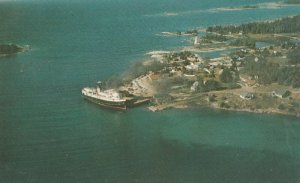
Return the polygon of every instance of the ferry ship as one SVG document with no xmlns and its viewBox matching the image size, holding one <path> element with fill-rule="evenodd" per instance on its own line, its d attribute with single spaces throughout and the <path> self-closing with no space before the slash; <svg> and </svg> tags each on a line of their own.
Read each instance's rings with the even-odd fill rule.
<svg viewBox="0 0 300 183">
<path fill-rule="evenodd" d="M 105 107 L 122 110 L 127 110 L 126 99 L 122 97 L 120 93 L 114 89 L 102 90 L 102 83 L 98 81 L 97 86 L 98 87 L 94 88 L 86 87 L 82 89 L 82 93 L 84 97 L 88 100 L 92 102 L 100 105 Z"/>
</svg>

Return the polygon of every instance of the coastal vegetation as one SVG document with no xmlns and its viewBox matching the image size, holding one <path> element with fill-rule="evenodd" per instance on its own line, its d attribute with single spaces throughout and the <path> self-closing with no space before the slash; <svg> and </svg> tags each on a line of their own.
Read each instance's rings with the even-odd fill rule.
<svg viewBox="0 0 300 183">
<path fill-rule="evenodd" d="M 224 83 L 230 83 L 234 81 L 234 78 L 232 74 L 230 69 L 226 68 L 225 68 L 220 75 L 220 81 Z"/>
<path fill-rule="evenodd" d="M 229 40 L 226 36 L 218 34 L 215 34 L 209 33 L 202 37 L 203 40 L 207 40 L 214 41 L 224 42 Z"/>
<path fill-rule="evenodd" d="M 222 34 L 230 34 L 228 33 L 235 34 L 242 33 L 246 34 L 250 33 L 257 34 L 278 33 L 291 33 L 298 32 L 300 29 L 300 15 L 299 15 L 291 17 L 287 17 L 273 21 L 259 22 L 254 22 L 237 26 L 233 25 L 225 26 L 217 26 L 209 27 L 207 28 L 207 32 L 214 32 Z"/>
<path fill-rule="evenodd" d="M 258 84 L 264 84 L 264 85 L 273 83 L 277 83 L 289 86 L 291 86 L 294 88 L 299 88 L 300 86 L 300 72 L 299 67 L 280 66 L 278 63 L 267 62 L 266 60 L 262 60 L 257 62 L 253 61 L 246 61 L 245 66 L 242 71 L 244 74 L 248 74 L 250 77 L 255 78 L 256 76 Z"/>
<path fill-rule="evenodd" d="M 300 64 L 300 47 L 295 48 L 297 49 L 292 50 L 290 54 L 288 55 L 289 63 L 294 64 Z"/>
<path fill-rule="evenodd" d="M 228 45 L 235 46 L 243 46 L 248 47 L 253 49 L 253 47 L 254 49 L 256 45 L 256 41 L 255 40 L 248 37 L 243 37 L 245 38 L 240 38 L 236 39 L 229 43 L 231 44 Z"/>
<path fill-rule="evenodd" d="M 185 34 L 192 35 L 197 35 L 198 34 L 198 30 L 194 29 L 190 30 L 189 30 L 185 32 Z"/>
<path fill-rule="evenodd" d="M 288 0 L 284 3 L 291 4 L 300 4 L 300 0 Z"/>
<path fill-rule="evenodd" d="M 257 5 L 244 5 L 246 6 L 242 6 L 242 8 L 247 9 L 255 9 L 260 7 Z"/>
<path fill-rule="evenodd" d="M 236 7 L 234 6 L 222 8 L 217 8 L 217 10 L 226 10 L 224 11 L 229 10 L 243 10 L 252 9 L 256 9 L 260 7 L 257 5 L 243 5 L 245 6 L 240 6 Z"/>
<path fill-rule="evenodd" d="M 162 32 L 158 35 L 167 36 L 195 36 L 200 32 L 196 29 L 190 29 L 192 30 L 183 31 L 179 31 L 179 30 L 175 32 Z"/>
</svg>

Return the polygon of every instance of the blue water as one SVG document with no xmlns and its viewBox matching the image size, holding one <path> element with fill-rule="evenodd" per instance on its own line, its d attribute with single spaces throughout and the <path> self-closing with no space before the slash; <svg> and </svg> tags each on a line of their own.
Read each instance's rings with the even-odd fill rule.
<svg viewBox="0 0 300 183">
<path fill-rule="evenodd" d="M 231 183 L 258 182 L 287 183 L 300 181 L 300 127 L 299 118 L 274 115 L 264 115 L 228 112 L 197 108 L 181 110 L 169 110 L 151 114 L 145 107 L 132 109 L 126 112 L 106 110 L 83 100 L 80 94 L 81 88 L 109 78 L 113 75 L 125 71 L 131 64 L 145 59 L 145 53 L 154 50 L 171 50 L 189 43 L 182 38 L 166 38 L 155 35 L 164 31 L 183 31 L 197 27 L 204 27 L 217 24 L 235 24 L 258 20 L 266 20 L 299 13 L 300 8 L 296 6 L 277 9 L 263 9 L 239 11 L 209 11 L 216 8 L 260 3 L 269 1 L 225 0 L 221 2 L 217 0 L 189 0 L 185 1 L 167 0 L 140 1 L 141 0 L 83 1 L 32 1 L 0 2 L 0 43 L 30 44 L 32 49 L 28 52 L 12 56 L 0 58 L 0 182 L 16 183 L 21 182 L 65 183 L 82 182 L 139 182 L 186 183 L 202 182 L 209 183 L 226 182 Z M 176 16 L 165 16 L 167 13 L 177 13 Z"/>
</svg>

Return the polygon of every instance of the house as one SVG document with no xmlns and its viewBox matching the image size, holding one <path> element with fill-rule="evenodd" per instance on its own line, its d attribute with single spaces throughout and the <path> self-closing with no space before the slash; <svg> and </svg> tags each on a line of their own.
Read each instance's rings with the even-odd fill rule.
<svg viewBox="0 0 300 183">
<path fill-rule="evenodd" d="M 288 90 L 284 89 L 278 89 L 280 90 L 272 91 L 272 96 L 275 97 L 283 98 L 289 96 L 290 94 L 290 92 Z"/>
<path fill-rule="evenodd" d="M 253 93 L 245 92 L 240 94 L 240 98 L 247 100 L 251 100 L 254 99 L 254 94 Z"/>
<path fill-rule="evenodd" d="M 188 70 L 193 70 L 197 71 L 199 68 L 200 67 L 196 64 L 192 63 L 191 64 L 184 67 Z"/>
</svg>

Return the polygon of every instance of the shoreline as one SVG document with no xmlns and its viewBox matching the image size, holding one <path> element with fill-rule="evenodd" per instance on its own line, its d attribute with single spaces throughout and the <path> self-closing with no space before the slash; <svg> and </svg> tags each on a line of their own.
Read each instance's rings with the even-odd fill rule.
<svg viewBox="0 0 300 183">
<path fill-rule="evenodd" d="M 184 47 L 180 50 L 185 51 L 189 51 L 193 52 L 206 53 L 210 52 L 223 51 L 234 49 L 236 49 L 245 48 L 241 46 L 240 47 L 238 46 L 226 46 L 225 48 L 225 46 L 217 48 L 197 48 L 190 46 L 186 46 Z"/>
<path fill-rule="evenodd" d="M 173 102 L 175 103 L 171 103 L 163 105 L 155 105 L 147 107 L 149 111 L 154 112 L 159 112 L 164 110 L 173 109 L 186 109 L 194 107 L 201 107 L 213 110 L 220 110 L 234 112 L 245 112 L 249 113 L 266 114 L 275 114 L 287 116 L 291 116 L 295 117 L 300 118 L 300 113 L 296 113 L 281 111 L 278 109 L 271 108 L 265 109 L 256 109 L 244 108 L 240 109 L 236 108 L 231 108 L 219 107 L 218 105 L 210 104 L 193 104 L 191 105 L 184 103 L 177 102 L 179 103 Z"/>
<path fill-rule="evenodd" d="M 289 116 L 300 117 L 300 110 L 291 111 L 290 112 L 288 108 L 280 109 L 280 105 L 289 106 L 292 101 L 288 98 L 271 97 L 271 93 L 274 88 L 283 87 L 283 86 L 277 84 L 273 84 L 269 86 L 260 86 L 256 88 L 243 86 L 243 87 L 235 89 L 212 91 L 200 93 L 182 92 L 184 93 L 173 92 L 169 94 L 175 98 L 171 101 L 161 103 L 157 102 L 152 102 L 153 105 L 147 107 L 149 111 L 153 112 L 157 112 L 169 109 L 187 109 L 191 107 L 205 107 L 211 109 L 215 109 L 236 112 L 243 112 L 265 114 L 277 114 Z M 241 98 L 240 95 L 242 93 L 251 90 L 256 96 L 256 98 L 252 100 L 246 100 Z M 294 89 L 290 87 L 289 89 L 293 94 L 293 98 L 298 101 L 300 94 L 299 89 Z M 272 101 L 268 107 L 265 101 L 260 101 L 267 96 L 267 101 Z M 214 101 L 209 101 L 209 97 L 214 96 Z M 151 96 L 155 98 L 154 92 L 152 92 Z M 258 108 L 256 107 L 262 104 L 261 103 L 265 104 Z M 222 107 L 223 103 L 226 107 Z M 142 80 L 139 82 L 143 82 Z"/>
<path fill-rule="evenodd" d="M 179 51 L 170 51 L 160 50 L 147 52 L 146 55 L 152 58 L 153 61 L 143 62 L 136 68 L 143 71 L 130 81 L 128 85 L 123 85 L 122 90 L 135 97 L 147 97 L 152 101 L 148 109 L 153 112 L 160 111 L 171 108 L 175 108 L 179 109 L 197 106 L 236 112 L 244 112 L 266 114 L 276 114 L 300 117 L 300 98 L 299 85 L 295 85 L 291 83 L 278 83 L 284 79 L 291 77 L 295 79 L 298 67 L 300 68 L 300 63 L 295 65 L 289 63 L 288 56 L 297 50 L 297 43 L 286 45 L 289 39 L 297 40 L 300 46 L 300 34 L 296 34 L 291 37 L 284 32 L 273 34 L 268 32 L 263 34 L 252 33 L 250 32 L 245 33 L 240 31 L 226 32 L 226 25 L 224 34 L 221 27 L 213 31 L 209 31 L 207 35 L 198 38 L 198 33 L 195 37 L 195 42 L 189 46 L 178 47 Z M 217 57 L 205 57 L 205 54 L 200 56 L 196 53 L 218 52 L 221 51 L 229 51 Z M 270 69 L 277 73 L 271 77 L 266 77 L 265 72 Z M 265 41 L 270 43 L 268 45 L 261 47 L 256 44 Z M 266 22 L 260 26 L 268 29 L 270 23 Z M 287 73 L 283 75 L 279 73 L 287 71 L 281 69 L 289 69 Z M 293 67 L 297 70 L 291 75 Z M 300 18 L 298 15 L 291 18 L 294 19 Z M 174 34 L 169 32 L 165 32 L 165 34 Z M 280 22 L 280 26 L 284 25 Z M 232 27 L 236 29 L 239 27 Z"/>
</svg>

